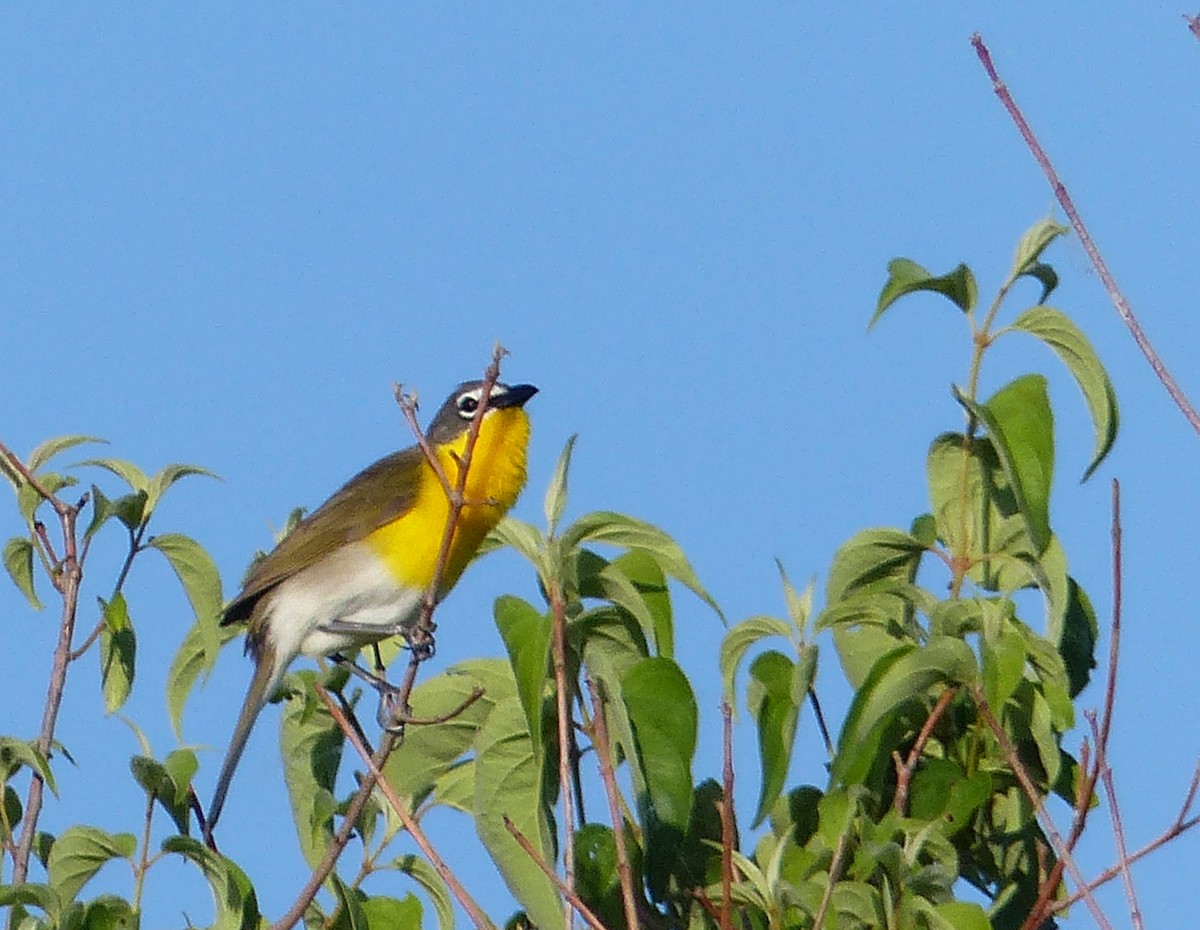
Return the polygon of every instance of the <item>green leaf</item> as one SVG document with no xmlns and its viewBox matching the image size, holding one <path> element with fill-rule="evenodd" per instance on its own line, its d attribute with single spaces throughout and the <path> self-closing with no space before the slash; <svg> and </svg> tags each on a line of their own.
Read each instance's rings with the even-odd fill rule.
<svg viewBox="0 0 1200 930">
<path fill-rule="evenodd" d="M 211 557 L 195 540 L 181 534 L 164 534 L 152 537 L 146 545 L 158 550 L 165 556 L 178 577 L 190 602 L 197 620 L 215 625 L 223 604 L 222 589 L 219 573 Z"/>
<path fill-rule="evenodd" d="M 511 547 L 524 557 L 541 575 L 544 559 L 545 539 L 540 531 L 531 524 L 511 516 L 505 516 L 495 528 L 485 538 L 478 550 L 477 558 L 507 546 Z"/>
<path fill-rule="evenodd" d="M 637 619 L 648 639 L 654 643 L 658 654 L 670 658 L 674 650 L 674 636 L 673 615 L 665 576 L 662 569 L 654 558 L 640 550 L 629 550 L 610 562 L 588 549 L 576 548 L 575 553 L 575 573 L 579 597 L 607 600 Z"/>
<path fill-rule="evenodd" d="M 102 692 L 104 696 L 106 712 L 113 713 L 124 705 L 132 690 L 135 672 L 136 648 L 136 635 L 130 619 L 124 595 L 118 591 L 109 603 L 98 597 L 104 625 L 100 637 L 100 667 Z"/>
<path fill-rule="evenodd" d="M 1040 375 L 1027 375 L 1015 380 L 1000 390 L 984 404 L 974 404 L 960 396 L 960 401 L 983 422 L 992 438 L 1031 539 L 1038 552 L 1044 551 L 1050 540 L 1049 497 L 1052 485 L 1054 457 L 1053 417 L 1049 402 L 1046 379 Z"/>
<path fill-rule="evenodd" d="M 510 663 L 534 746 L 535 755 L 541 757 L 541 726 L 543 697 L 547 683 L 551 635 L 553 621 L 522 599 L 508 595 L 497 598 L 493 610 L 495 621 L 509 655 Z"/>
<path fill-rule="evenodd" d="M 678 544 L 660 529 L 650 524 L 622 514 L 600 511 L 585 515 L 567 528 L 560 538 L 565 550 L 569 551 L 584 542 L 590 541 L 643 551 L 655 559 L 664 572 L 690 589 L 724 619 L 720 608 L 700 584 L 695 572 Z"/>
<path fill-rule="evenodd" d="M 942 294 L 965 312 L 972 311 L 977 302 L 977 286 L 973 273 L 965 264 L 959 264 L 954 270 L 943 276 L 934 276 L 917 263 L 905 258 L 897 258 L 888 263 L 888 279 L 882 290 L 868 328 L 873 327 L 887 309 L 902 296 L 919 291 L 928 291 Z"/>
<path fill-rule="evenodd" d="M 462 663 L 417 685 L 413 690 L 410 701 L 416 716 L 426 719 L 454 715 L 434 726 L 408 727 L 403 743 L 394 749 L 384 768 L 384 773 L 398 794 L 405 798 L 419 797 L 435 785 L 439 786 L 437 801 L 446 802 L 443 792 L 451 785 L 445 778 L 474 744 L 482 728 L 498 703 L 511 699 L 519 702 L 515 681 L 509 663 L 499 659 L 483 659 Z M 479 688 L 484 694 L 460 712 L 455 714 Z"/>
<path fill-rule="evenodd" d="M 35 474 L 53 457 L 70 448 L 89 443 L 108 444 L 103 438 L 84 435 L 68 435 L 48 440 L 38 445 L 30 454 L 26 463 L 29 471 Z"/>
<path fill-rule="evenodd" d="M 1005 616 L 991 616 L 998 612 L 986 608 L 983 612 L 984 622 L 984 635 L 981 645 L 982 668 L 981 673 L 985 696 L 992 707 L 999 713 L 1022 680 L 1026 661 L 1025 639 L 1009 622 L 1012 607 L 1010 602 Z"/>
<path fill-rule="evenodd" d="M 910 708 L 911 703 L 923 700 L 935 686 L 973 682 L 977 674 L 974 654 L 962 640 L 942 637 L 932 639 L 924 646 L 901 646 L 879 661 L 855 696 L 838 740 L 838 750 L 832 765 L 830 784 L 852 785 L 861 782 L 878 759 L 888 754 L 894 746 L 886 745 L 889 726 L 902 723 L 901 712 Z"/>
<path fill-rule="evenodd" d="M 926 465 L 931 507 L 934 513 L 938 536 L 954 554 L 974 562 L 967 577 L 984 589 L 1009 593 L 1032 584 L 1037 577 L 1028 563 L 1038 559 L 1015 495 L 992 440 L 985 436 L 974 436 L 968 444 L 961 433 L 944 433 L 931 444 Z M 996 558 L 1001 553 L 1010 557 Z"/>
<path fill-rule="evenodd" d="M 948 901 L 933 905 L 933 911 L 944 924 L 937 930 L 986 930 L 992 930 L 992 924 L 989 920 L 984 909 L 976 903 L 959 901 Z"/>
<path fill-rule="evenodd" d="M 783 790 L 790 763 L 800 709 L 793 695 L 793 680 L 795 665 L 787 656 L 772 650 L 760 655 L 751 663 L 749 697 L 750 710 L 756 720 L 761 768 L 760 796 L 752 824 L 753 829 L 760 825 Z"/>
<path fill-rule="evenodd" d="M 1039 303 L 1043 303 L 1057 287 L 1059 283 L 1059 277 L 1054 268 L 1047 263 L 1035 262 L 1024 272 L 1024 276 L 1032 277 L 1041 283 L 1043 287 L 1042 292 L 1039 298 Z"/>
<path fill-rule="evenodd" d="M 182 716 L 184 707 L 195 683 L 201 674 L 207 675 L 216 664 L 217 650 L 208 648 L 208 640 L 215 635 L 218 648 L 239 635 L 242 630 L 235 626 L 218 626 L 214 618 L 206 621 L 197 621 L 190 627 L 173 659 L 167 679 L 167 704 L 170 720 L 176 736 L 182 741 Z"/>
<path fill-rule="evenodd" d="M 409 854 L 398 857 L 392 861 L 391 866 L 416 881 L 428 895 L 434 906 L 439 930 L 454 930 L 454 917 L 453 902 L 449 891 L 443 879 L 429 863 L 415 855 Z M 387 923 L 380 923 L 380 927 L 392 926 Z"/>
<path fill-rule="evenodd" d="M 148 493 L 150 480 L 142 470 L 132 463 L 119 459 L 107 458 L 91 459 L 80 462 L 76 467 L 87 466 L 98 467 L 108 471 L 123 479 L 134 492 Z"/>
<path fill-rule="evenodd" d="M 826 585 L 826 604 L 833 604 L 860 589 L 886 579 L 911 582 L 915 577 L 924 548 L 921 543 L 909 534 L 891 528 L 876 528 L 861 531 L 841 546 L 835 554 Z"/>
<path fill-rule="evenodd" d="M 192 476 L 205 476 L 220 481 L 220 476 L 203 467 L 192 465 L 175 463 L 166 466 L 153 476 L 149 481 L 146 489 L 147 497 L 145 508 L 145 512 L 147 516 L 153 512 L 165 491 L 183 477 Z"/>
<path fill-rule="evenodd" d="M 545 498 L 544 507 L 550 538 L 555 535 L 567 501 L 567 481 L 571 457 L 578 434 L 573 434 L 568 439 L 560 456 Z"/>
<path fill-rule="evenodd" d="M 18 510 L 28 525 L 32 528 L 35 522 L 36 511 L 44 502 L 43 496 L 32 485 L 26 482 L 20 485 L 17 491 Z M 55 495 L 64 488 L 76 485 L 78 481 L 72 476 L 53 473 L 45 473 L 38 476 L 38 482 L 41 488 L 50 495 Z"/>
<path fill-rule="evenodd" d="M 0 737 L 0 776 L 0 781 L 8 781 L 19 768 L 26 767 L 37 773 L 57 797 L 56 783 L 48 761 L 33 743 L 10 737 Z"/>
<path fill-rule="evenodd" d="M 784 591 L 785 599 L 789 617 L 798 635 L 803 636 L 808 626 L 812 611 L 813 593 L 813 581 L 809 582 L 802 593 L 798 593 L 790 581 L 781 561 L 776 558 L 776 564 Z"/>
<path fill-rule="evenodd" d="M 34 550 L 32 542 L 28 537 L 16 536 L 8 540 L 3 551 L 3 560 L 5 568 L 16 587 L 23 594 L 34 609 L 41 610 L 43 606 L 35 592 L 33 576 L 33 554 Z"/>
<path fill-rule="evenodd" d="M 1048 217 L 1032 225 L 1022 236 L 1017 247 L 1010 278 L 1015 281 L 1019 276 L 1030 275 L 1040 278 L 1036 271 L 1039 267 L 1048 268 L 1040 263 L 1041 254 L 1058 237 L 1069 233 L 1069 228 L 1058 223 Z"/>
<path fill-rule="evenodd" d="M 116 895 L 100 895 L 87 904 L 82 926 L 86 930 L 137 930 L 140 926 L 140 913 L 133 908 L 132 904 Z"/>
<path fill-rule="evenodd" d="M 16 886 L 0 885 L 0 907 L 11 908 L 10 915 L 14 915 L 18 908 L 33 906 L 43 911 L 50 920 L 52 927 L 59 927 L 64 904 L 63 900 L 57 890 L 45 884 L 28 882 Z M 47 925 L 43 923 L 24 922 L 16 924 L 15 930 L 43 930 Z"/>
<path fill-rule="evenodd" d="M 409 894 L 401 899 L 378 895 L 367 897 L 361 903 L 361 911 L 365 919 L 367 928 L 380 928 L 380 930 L 421 930 L 423 923 L 423 907 L 419 899 Z"/>
<path fill-rule="evenodd" d="M 211 851 L 201 843 L 189 837 L 175 836 L 167 839 L 162 845 L 163 852 L 180 854 L 200 867 L 212 890 L 216 912 L 216 919 L 211 930 L 259 930 L 262 919 L 253 887 L 244 872 L 233 862 Z"/>
<path fill-rule="evenodd" d="M 637 801 L 646 841 L 646 861 L 647 883 L 652 895 L 661 899 L 674 868 L 679 843 L 688 828 L 694 784 L 691 769 L 696 747 L 698 716 L 695 698 L 686 676 L 674 661 L 662 658 L 648 658 L 634 665 L 621 679 L 621 696 L 631 724 L 638 758 L 645 783 Z"/>
<path fill-rule="evenodd" d="M 131 834 L 110 834 L 98 828 L 86 826 L 72 826 L 58 836 L 50 852 L 47 872 L 49 882 L 65 901 L 73 900 L 85 884 L 111 859 L 132 857 L 137 847 L 136 838 Z"/>
<path fill-rule="evenodd" d="M 289 676 L 300 685 L 286 700 L 280 727 L 280 750 L 284 765 L 284 775 L 302 853 L 310 866 L 315 867 L 325 854 L 332 836 L 331 816 L 335 806 L 333 794 L 343 746 L 343 733 L 313 689 L 317 674 L 310 670 L 302 670 Z"/>
<path fill-rule="evenodd" d="M 556 860 L 554 837 L 547 819 L 542 794 L 542 772 L 533 752 L 523 708 L 515 695 L 498 703 L 479 732 L 475 743 L 476 831 L 510 890 L 535 926 L 546 927 L 555 925 L 562 913 L 557 889 L 508 831 L 504 823 L 506 816 L 547 863 Z"/>
<path fill-rule="evenodd" d="M 184 794 L 180 796 L 179 785 L 165 765 L 148 756 L 138 755 L 130 758 L 130 769 L 136 782 L 141 786 L 148 796 L 159 802 L 172 819 L 179 833 L 186 834 L 189 828 L 189 813 L 185 784 L 183 788 Z"/>
<path fill-rule="evenodd" d="M 732 706 L 737 707 L 734 699 L 736 674 L 747 651 L 758 642 L 767 637 L 778 636 L 790 642 L 793 629 L 787 622 L 777 618 L 759 615 L 750 617 L 736 625 L 727 632 L 721 644 L 719 663 L 723 684 L 724 697 Z"/>
<path fill-rule="evenodd" d="M 1093 422 L 1095 441 L 1093 456 L 1083 475 L 1086 481 L 1111 451 L 1118 432 L 1119 417 L 1116 393 L 1107 372 L 1090 342 L 1079 328 L 1062 312 L 1051 307 L 1037 306 L 1023 313 L 1012 325 L 1012 329 L 1027 332 L 1039 338 L 1057 354 L 1067 367 L 1083 394 Z"/>
</svg>

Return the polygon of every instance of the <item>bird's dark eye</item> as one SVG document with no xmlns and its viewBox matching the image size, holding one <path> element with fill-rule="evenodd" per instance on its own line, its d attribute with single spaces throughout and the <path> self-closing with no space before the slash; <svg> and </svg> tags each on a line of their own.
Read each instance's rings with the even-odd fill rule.
<svg viewBox="0 0 1200 930">
<path fill-rule="evenodd" d="M 476 397 L 468 394 L 460 397 L 457 405 L 460 413 L 466 416 L 471 416 L 478 408 L 480 400 Z"/>
</svg>

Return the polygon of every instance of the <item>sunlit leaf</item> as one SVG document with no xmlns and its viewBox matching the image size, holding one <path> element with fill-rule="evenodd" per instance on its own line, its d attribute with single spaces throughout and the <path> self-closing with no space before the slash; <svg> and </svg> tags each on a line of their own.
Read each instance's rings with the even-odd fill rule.
<svg viewBox="0 0 1200 930">
<path fill-rule="evenodd" d="M 1012 279 L 1025 275 L 1035 275 L 1035 270 L 1040 264 L 1041 257 L 1046 248 L 1058 237 L 1069 233 L 1069 227 L 1062 225 L 1047 217 L 1037 222 L 1022 235 L 1017 247 L 1011 273 Z"/>
<path fill-rule="evenodd" d="M 48 867 L 48 882 L 66 900 L 73 900 L 85 884 L 111 859 L 132 857 L 137 847 L 136 838 L 131 834 L 110 834 L 96 827 L 84 826 L 72 826 L 58 836 L 50 852 Z"/>
<path fill-rule="evenodd" d="M 1118 430 L 1119 417 L 1116 393 L 1106 370 L 1086 336 L 1066 315 L 1056 309 L 1044 306 L 1037 306 L 1023 313 L 1012 325 L 1012 329 L 1027 332 L 1036 336 L 1057 353 L 1071 373 L 1083 394 L 1093 422 L 1095 441 L 1093 456 L 1084 473 L 1085 481 L 1107 456 L 1114 444 Z"/>
<path fill-rule="evenodd" d="M 860 782 L 883 752 L 888 752 L 893 747 L 882 745 L 889 725 L 899 720 L 900 713 L 911 702 L 925 698 L 934 686 L 972 682 L 977 674 L 975 657 L 969 647 L 959 639 L 937 638 L 922 646 L 901 646 L 879 661 L 855 696 L 838 741 L 838 749 L 832 767 L 830 783 L 848 785 Z"/>
<path fill-rule="evenodd" d="M 973 273 L 965 264 L 961 264 L 947 274 L 935 277 L 917 263 L 905 258 L 897 258 L 888 263 L 888 279 L 881 292 L 876 309 L 867 327 L 872 328 L 887 309 L 901 297 L 914 292 L 927 291 L 941 294 L 949 299 L 964 312 L 970 312 L 977 304 L 977 286 Z"/>
<path fill-rule="evenodd" d="M 694 694 L 686 677 L 675 662 L 661 658 L 648 658 L 632 667 L 621 680 L 621 694 L 632 728 L 645 785 L 637 800 L 646 840 L 646 867 L 648 888 L 656 898 L 662 897 L 675 864 L 675 852 L 689 822 L 694 784 L 691 771 L 697 740 L 698 717 Z"/>
<path fill-rule="evenodd" d="M 756 721 L 761 769 L 760 794 L 755 814 L 751 826 L 756 828 L 764 819 L 785 785 L 794 743 L 800 708 L 794 699 L 793 688 L 794 663 L 787 656 L 772 650 L 759 655 L 750 665 L 751 684 L 748 690 L 750 710 Z"/>
<path fill-rule="evenodd" d="M 1049 497 L 1052 485 L 1054 458 L 1053 417 L 1049 402 L 1046 379 L 1040 375 L 1026 375 L 1011 382 L 983 404 L 974 404 L 960 395 L 959 399 L 986 427 L 993 440 L 1031 539 L 1039 553 L 1050 542 Z"/>
<path fill-rule="evenodd" d="M 211 557 L 195 540 L 181 534 L 171 533 L 152 537 L 147 545 L 159 551 L 165 556 L 181 582 L 197 620 L 215 624 L 222 607 L 222 588 L 219 573 Z"/>
<path fill-rule="evenodd" d="M 540 758 L 541 738 L 542 701 L 547 679 L 552 625 L 552 618 L 542 613 L 520 598 L 505 595 L 497 599 L 493 609 L 495 621 L 506 648 L 536 752 Z"/>
<path fill-rule="evenodd" d="M 434 906 L 438 924 L 438 930 L 454 930 L 454 913 L 453 902 L 449 890 L 441 877 L 431 865 L 419 856 L 409 854 L 397 857 L 389 866 L 407 875 L 417 882 L 428 895 Z M 385 923 L 378 926 L 391 926 Z"/>
<path fill-rule="evenodd" d="M 292 673 L 293 680 L 302 684 L 284 703 L 279 738 L 284 777 L 301 851 L 310 866 L 315 866 L 325 854 L 332 836 L 330 817 L 334 807 L 333 794 L 344 741 L 343 732 L 312 688 L 317 674 L 309 669 Z"/>
<path fill-rule="evenodd" d="M 16 536 L 8 540 L 3 549 L 3 561 L 5 568 L 13 582 L 34 609 L 41 610 L 43 606 L 35 592 L 33 576 L 33 543 L 28 537 Z"/>
<path fill-rule="evenodd" d="M 182 716 L 184 707 L 198 678 L 209 673 L 215 665 L 218 651 L 208 648 L 209 633 L 216 637 L 217 644 L 222 645 L 242 634 L 242 630 L 234 626 L 219 626 L 213 621 L 197 621 L 190 627 L 174 657 L 167 678 L 167 704 L 170 720 L 177 738 L 182 739 Z"/>
<path fill-rule="evenodd" d="M 138 467 L 132 463 L 124 460 L 112 458 L 101 458 L 81 461 L 77 466 L 89 466 L 102 468 L 122 478 L 130 487 L 132 491 L 148 493 L 150 480 L 146 474 Z"/>
<path fill-rule="evenodd" d="M 556 468 L 545 497 L 544 508 L 549 535 L 554 536 L 566 505 L 567 497 L 567 481 L 571 457 L 578 434 L 573 434 L 567 441 L 557 463 Z"/>
<path fill-rule="evenodd" d="M 734 707 L 737 703 L 733 700 L 736 674 L 747 651 L 758 642 L 767 637 L 780 637 L 789 642 L 794 630 L 788 622 L 777 618 L 759 615 L 751 617 L 737 624 L 727 632 L 721 644 L 719 662 L 724 689 L 725 698 Z"/>
<path fill-rule="evenodd" d="M 29 471 L 35 474 L 53 457 L 68 449 L 84 444 L 94 443 L 107 444 L 103 438 L 85 435 L 67 435 L 45 441 L 37 446 L 30 454 L 26 462 Z"/>
<path fill-rule="evenodd" d="M 535 926 L 550 927 L 561 917 L 560 899 L 556 888 L 508 831 L 504 822 L 506 816 L 547 863 L 557 859 L 554 838 L 546 817 L 542 794 L 542 772 L 533 752 L 524 712 L 517 697 L 513 696 L 497 704 L 479 733 L 475 743 L 476 831 L 510 890 Z"/>
<path fill-rule="evenodd" d="M 101 686 L 105 701 L 106 712 L 112 713 L 122 707 L 132 691 L 136 661 L 136 635 L 129 615 L 125 598 L 121 592 L 117 592 L 109 603 L 98 597 L 103 620 L 99 651 Z"/>
<path fill-rule="evenodd" d="M 216 911 L 216 918 L 211 930 L 257 930 L 262 919 L 253 887 L 244 872 L 233 862 L 213 852 L 196 840 L 182 836 L 175 836 L 163 841 L 162 850 L 168 853 L 178 853 L 199 866 L 210 886 Z"/>
<path fill-rule="evenodd" d="M 600 511 L 585 515 L 566 528 L 560 538 L 567 550 L 588 541 L 641 550 L 655 559 L 666 574 L 689 588 L 723 618 L 719 607 L 701 585 L 690 563 L 677 543 L 663 531 L 649 523 L 617 513 Z"/>
<path fill-rule="evenodd" d="M 37 773 L 57 797 L 57 790 L 55 780 L 47 759 L 33 743 L 11 737 L 0 736 L 0 767 L 3 771 L 5 781 L 9 780 L 18 768 L 26 767 Z"/>
</svg>

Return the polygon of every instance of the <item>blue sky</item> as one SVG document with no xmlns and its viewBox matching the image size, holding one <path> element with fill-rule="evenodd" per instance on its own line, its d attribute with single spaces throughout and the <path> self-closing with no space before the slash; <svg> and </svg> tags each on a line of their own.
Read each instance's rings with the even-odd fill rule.
<svg viewBox="0 0 1200 930">
<path fill-rule="evenodd" d="M 924 508 L 924 455 L 931 438 L 961 422 L 948 385 L 967 376 L 967 329 L 949 305 L 913 298 L 865 333 L 890 258 L 904 254 L 939 272 L 969 261 L 989 297 L 1008 267 L 1018 234 L 1052 207 L 1052 195 L 981 72 L 967 38 L 978 29 L 1060 170 L 1127 295 L 1184 388 L 1200 385 L 1194 291 L 1199 224 L 1194 203 L 1200 50 L 1175 7 L 1149 3 L 1089 12 L 1048 4 L 731 5 L 399 6 L 12 7 L 0 12 L 0 237 L 4 251 L 0 437 L 22 452 L 51 435 L 92 432 L 147 469 L 182 460 L 215 469 L 224 483 L 191 479 L 171 493 L 155 528 L 190 533 L 215 555 L 230 593 L 250 556 L 296 504 L 314 506 L 361 466 L 410 440 L 390 393 L 395 380 L 420 390 L 428 411 L 457 381 L 478 375 L 496 338 L 512 350 L 505 376 L 538 384 L 530 489 L 517 514 L 539 521 L 541 495 L 566 436 L 578 432 L 570 514 L 613 508 L 654 522 L 675 535 L 730 618 L 783 610 L 773 559 L 780 557 L 795 579 L 822 578 L 836 546 L 862 527 L 906 524 Z M 1001 349 L 983 373 L 985 395 L 1026 369 L 1049 371 L 1061 438 L 1053 521 L 1102 618 L 1109 616 L 1108 480 L 1124 481 L 1127 631 L 1112 760 L 1133 847 L 1156 835 L 1176 813 L 1198 748 L 1194 665 L 1200 643 L 1191 609 L 1196 552 L 1196 441 L 1129 340 L 1076 239 L 1048 253 L 1063 281 L 1055 302 L 1087 331 L 1114 376 L 1124 427 L 1113 457 L 1087 486 L 1077 485 L 1092 445 L 1083 402 L 1050 354 L 1031 341 Z M 231 790 L 224 849 L 250 869 L 267 913 L 280 914 L 307 873 L 293 847 L 269 710 Z M 72 677 L 60 735 L 79 765 L 58 768 L 64 799 L 45 814 L 51 830 L 93 813 L 96 791 L 113 800 L 100 826 L 136 830 L 138 801 L 123 759 L 137 744 L 121 722 L 101 716 L 92 664 Z M 141 671 L 129 710 L 162 755 L 174 747 L 162 700 L 167 665 L 190 617 L 167 569 L 149 554 L 136 568 L 129 591 Z M 8 691 L 6 732 L 35 733 L 55 626 L 0 584 L 0 663 Z M 530 575 L 512 555 L 477 565 L 440 612 L 439 662 L 502 649 L 488 618 L 497 593 L 537 594 Z M 185 717 L 185 739 L 208 747 L 198 781 L 207 795 L 250 670 L 232 647 Z M 716 771 L 718 621 L 681 593 L 684 664 L 701 684 L 701 775 Z M 1184 925 L 1197 837 L 1186 837 L 1136 868 L 1147 926 Z M 168 863 L 151 889 L 146 926 L 182 923 L 178 904 L 208 906 L 200 877 Z M 804 718 L 794 780 L 824 781 L 812 719 Z M 1102 811 L 1081 861 L 1090 873 L 1114 860 Z M 847 697 L 829 647 L 819 683 L 836 720 Z M 748 816 L 755 786 L 751 731 L 739 732 L 742 803 Z M 118 556 L 115 541 L 91 569 L 100 595 Z M 480 881 L 479 895 L 499 915 L 507 908 L 497 884 Z M 1103 897 L 1120 926 L 1123 900 L 1115 889 Z M 5 538 L 20 528 L 12 510 L 0 515 Z M 447 822 L 448 848 L 469 828 Z M 1037 299 L 1031 286 L 1011 312 Z"/>
</svg>

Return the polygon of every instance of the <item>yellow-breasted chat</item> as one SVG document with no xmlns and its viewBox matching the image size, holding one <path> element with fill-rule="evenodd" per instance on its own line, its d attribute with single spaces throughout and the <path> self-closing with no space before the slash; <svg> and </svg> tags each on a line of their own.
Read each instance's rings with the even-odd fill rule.
<svg viewBox="0 0 1200 930">
<path fill-rule="evenodd" d="M 446 488 L 419 445 L 389 455 L 357 474 L 315 511 L 306 517 L 268 554 L 253 566 L 239 595 L 225 608 L 221 624 L 248 622 L 245 648 L 256 667 L 224 760 L 206 822 L 206 839 L 210 838 L 255 719 L 297 655 L 331 656 L 408 632 L 417 621 L 424 596 L 432 583 L 450 509 Z M 480 426 L 463 493 L 464 500 L 437 593 L 439 601 L 453 587 L 485 537 L 517 499 L 526 481 L 526 461 L 530 424 L 523 405 L 538 391 L 535 386 L 495 384 L 492 388 Z M 460 383 L 432 419 L 425 436 L 451 486 L 456 486 L 471 424 L 481 403 L 484 381 Z"/>
</svg>

